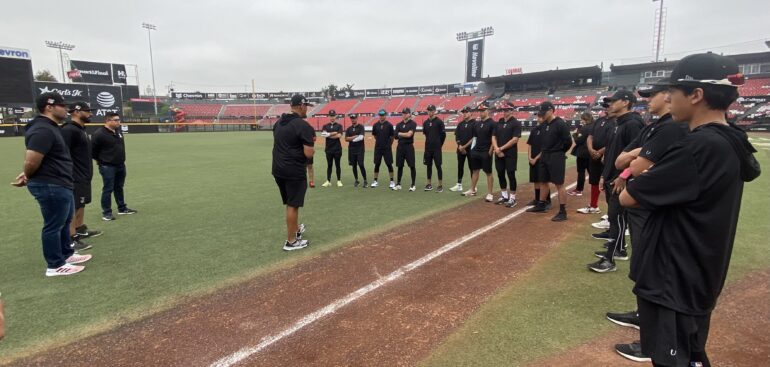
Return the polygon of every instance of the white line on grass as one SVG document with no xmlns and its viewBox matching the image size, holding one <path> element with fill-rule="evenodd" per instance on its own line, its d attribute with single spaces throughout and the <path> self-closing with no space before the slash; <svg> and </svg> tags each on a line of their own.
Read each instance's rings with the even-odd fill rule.
<svg viewBox="0 0 770 367">
<path fill-rule="evenodd" d="M 403 266 L 389 274 L 333 302 L 328 305 L 305 316 L 288 328 L 277 334 L 265 337 L 257 346 L 245 347 L 211 364 L 210 367 L 229 367 L 263 350 L 269 346 L 291 335 L 310 324 L 357 300 L 363 296 L 399 278 L 409 272 L 483 234 L 524 213 L 527 207 L 525 207 L 500 219 L 451 242 L 415 261 Z M 576 187 L 576 182 L 566 186 L 566 190 Z M 551 197 L 557 196 L 555 192 Z"/>
</svg>

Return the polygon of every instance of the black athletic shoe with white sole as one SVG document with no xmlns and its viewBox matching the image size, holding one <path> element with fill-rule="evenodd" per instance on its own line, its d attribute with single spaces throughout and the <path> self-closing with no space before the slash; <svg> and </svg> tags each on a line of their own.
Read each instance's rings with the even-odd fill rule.
<svg viewBox="0 0 770 367">
<path fill-rule="evenodd" d="M 615 264 L 608 260 L 603 258 L 596 262 L 588 265 L 589 269 L 596 272 L 600 273 L 613 272 L 617 270 Z"/>
<path fill-rule="evenodd" d="M 633 328 L 638 330 L 640 328 L 639 325 L 640 324 L 638 311 L 630 311 L 632 312 L 620 313 L 613 313 L 607 312 L 606 316 L 608 320 L 618 325 Z"/>
<path fill-rule="evenodd" d="M 591 234 L 592 238 L 602 240 L 612 240 L 612 238 L 610 235 L 609 231 L 605 231 L 603 232 Z"/>
<path fill-rule="evenodd" d="M 627 250 L 620 250 L 615 252 L 613 258 L 616 260 L 621 260 L 625 261 L 630 259 L 628 255 Z M 596 253 L 595 251 L 595 256 L 599 258 L 604 258 L 606 254 L 606 251 L 597 251 Z"/>
<path fill-rule="evenodd" d="M 292 251 L 301 249 L 307 247 L 310 241 L 297 238 L 294 242 L 290 243 L 287 239 L 284 244 L 283 249 L 285 251 Z"/>
<path fill-rule="evenodd" d="M 137 211 L 129 208 L 124 208 L 126 209 L 118 210 L 118 215 L 129 215 L 137 213 Z"/>
<path fill-rule="evenodd" d="M 567 213 L 564 211 L 560 211 L 551 219 L 552 221 L 557 222 L 566 221 L 567 219 Z"/>
<path fill-rule="evenodd" d="M 70 247 L 72 249 L 76 252 L 87 250 L 93 247 L 89 244 L 83 242 L 78 239 L 76 239 L 71 242 Z"/>
<path fill-rule="evenodd" d="M 628 344 L 616 344 L 615 349 L 617 353 L 626 358 L 638 362 L 651 362 L 651 358 L 643 354 L 640 341 L 636 341 Z"/>
<path fill-rule="evenodd" d="M 116 220 L 115 216 L 111 214 L 105 214 L 107 215 L 103 215 L 102 218 L 103 221 L 112 221 Z"/>
</svg>

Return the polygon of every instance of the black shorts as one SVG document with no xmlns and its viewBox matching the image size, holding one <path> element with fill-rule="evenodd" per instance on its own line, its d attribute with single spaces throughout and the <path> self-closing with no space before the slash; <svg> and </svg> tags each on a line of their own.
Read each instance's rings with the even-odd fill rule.
<svg viewBox="0 0 770 367">
<path fill-rule="evenodd" d="M 381 162 L 383 158 L 387 166 L 392 166 L 393 162 L 393 155 L 392 151 L 389 147 L 387 148 L 375 148 L 374 155 L 374 166 L 380 166 Z"/>
<path fill-rule="evenodd" d="M 403 167 L 405 161 L 408 166 L 413 167 L 415 166 L 415 153 L 413 145 L 398 145 L 396 151 L 396 163 L 397 167 Z"/>
<path fill-rule="evenodd" d="M 427 150 L 424 152 L 423 163 L 423 164 L 427 165 L 431 165 L 434 161 L 436 166 L 441 166 L 442 164 L 442 151 L 440 150 Z"/>
<path fill-rule="evenodd" d="M 598 185 L 600 181 L 604 165 L 600 159 L 598 160 L 590 159 L 588 170 L 589 174 L 589 184 L 594 185 Z"/>
<path fill-rule="evenodd" d="M 691 361 L 704 361 L 706 357 L 705 348 L 709 331 L 711 314 L 695 316 L 680 313 L 666 307 L 646 300 L 637 296 L 637 301 L 640 325 L 640 336 L 643 353 L 651 358 L 655 364 L 670 366 L 689 366 Z"/>
<path fill-rule="evenodd" d="M 487 174 L 492 174 L 492 157 L 486 152 L 481 152 L 472 150 L 469 156 L 469 160 L 471 171 L 482 170 Z"/>
<path fill-rule="evenodd" d="M 566 157 L 563 152 L 543 152 L 538 162 L 539 165 L 538 170 L 539 175 L 538 182 L 551 183 L 558 185 L 562 185 L 565 179 Z"/>
<path fill-rule="evenodd" d="M 529 182 L 531 183 L 535 183 L 539 182 L 539 160 L 533 165 L 529 164 Z"/>
<path fill-rule="evenodd" d="M 348 159 L 349 165 L 353 166 L 354 165 L 363 166 L 364 164 L 364 157 L 365 151 L 363 150 L 348 150 Z"/>
<path fill-rule="evenodd" d="M 283 203 L 288 206 L 298 208 L 304 206 L 304 200 L 307 187 L 307 180 L 289 180 L 277 177 L 274 177 L 277 184 L 278 185 Z"/>
<path fill-rule="evenodd" d="M 495 165 L 497 169 L 504 169 L 505 172 L 511 172 L 517 170 L 517 155 L 505 155 L 503 158 L 495 156 Z"/>
<path fill-rule="evenodd" d="M 91 186 L 90 182 L 85 183 L 77 182 L 74 185 L 73 193 L 75 202 L 75 208 L 77 209 L 84 208 L 87 204 L 91 203 L 92 197 L 91 190 Z"/>
</svg>

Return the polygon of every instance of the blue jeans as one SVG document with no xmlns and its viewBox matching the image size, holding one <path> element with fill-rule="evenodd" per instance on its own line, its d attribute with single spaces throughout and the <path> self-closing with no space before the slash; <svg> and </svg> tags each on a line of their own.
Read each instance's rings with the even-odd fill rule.
<svg viewBox="0 0 770 367">
<path fill-rule="evenodd" d="M 72 190 L 63 186 L 38 182 L 28 182 L 27 188 L 39 203 L 44 222 L 42 233 L 43 252 L 48 268 L 53 269 L 64 265 L 66 261 L 75 251 L 70 247 L 71 241 L 69 229 L 74 213 L 74 199 Z"/>
<path fill-rule="evenodd" d="M 101 204 L 103 215 L 108 215 L 112 214 L 111 202 L 113 192 L 118 206 L 118 210 L 121 211 L 128 209 L 124 200 L 124 192 L 123 188 L 125 183 L 126 173 L 126 169 L 125 165 L 114 166 L 104 165 L 99 165 L 99 171 L 103 179 L 103 186 L 101 198 Z"/>
</svg>

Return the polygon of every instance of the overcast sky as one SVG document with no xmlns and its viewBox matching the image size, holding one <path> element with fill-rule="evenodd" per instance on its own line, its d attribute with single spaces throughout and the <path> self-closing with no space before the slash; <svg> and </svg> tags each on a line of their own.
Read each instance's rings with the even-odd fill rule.
<svg viewBox="0 0 770 367">
<path fill-rule="evenodd" d="M 142 21 L 158 26 L 152 36 L 157 92 L 164 95 L 172 81 L 177 91 L 251 91 L 251 79 L 255 80 L 257 92 L 319 90 L 330 83 L 353 84 L 358 88 L 396 87 L 461 82 L 464 76 L 464 44 L 455 40 L 455 33 L 493 26 L 496 34 L 486 41 L 484 75 L 502 75 L 507 67 L 522 67 L 525 72 L 582 66 L 638 63 L 653 60 L 652 40 L 654 12 L 658 4 L 650 0 L 474 1 L 443 0 L 439 1 L 400 0 L 360 1 L 302 0 L 240 1 L 232 0 L 148 1 L 15 0 L 2 2 L 3 18 L 0 22 L 0 46 L 30 49 L 35 72 L 46 68 L 61 78 L 57 51 L 45 47 L 45 40 L 62 41 L 77 45 L 68 55 L 75 60 L 137 64 L 142 91 L 151 81 L 147 31 L 141 28 Z M 726 53 L 760 52 L 768 50 L 763 41 L 770 38 L 770 0 L 666 0 L 667 18 L 664 56 L 672 60 L 705 49 Z"/>
</svg>

